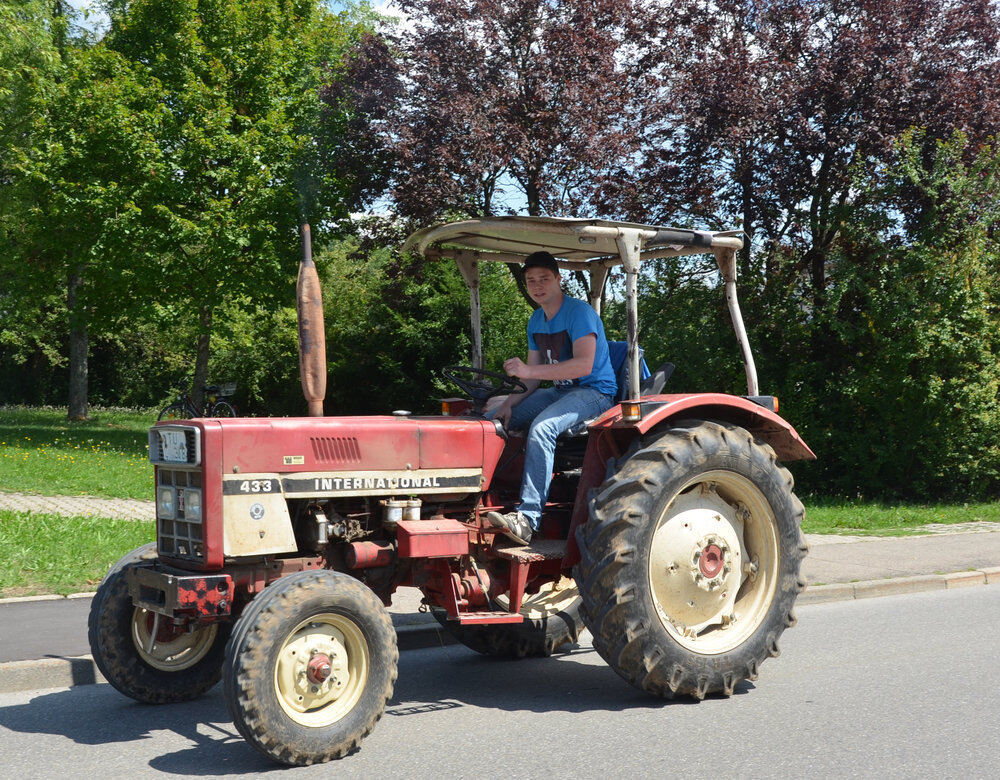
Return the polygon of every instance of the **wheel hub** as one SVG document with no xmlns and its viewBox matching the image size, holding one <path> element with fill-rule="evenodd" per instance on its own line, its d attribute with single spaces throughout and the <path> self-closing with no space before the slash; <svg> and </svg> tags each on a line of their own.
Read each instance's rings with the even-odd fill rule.
<svg viewBox="0 0 1000 780">
<path fill-rule="evenodd" d="M 734 620 L 733 608 L 742 579 L 743 524 L 736 511 L 707 485 L 677 497 L 671 509 L 669 517 L 656 531 L 652 544 L 650 578 L 658 611 L 662 619 L 681 634 L 693 634 L 711 625 L 725 626 Z"/>
<path fill-rule="evenodd" d="M 331 625 L 323 623 L 311 623 L 303 627 L 283 646 L 278 659 L 276 677 L 279 689 L 286 703 L 297 712 L 308 712 L 337 700 L 351 680 L 348 652 L 343 634 Z"/>
<path fill-rule="evenodd" d="M 726 577 L 733 568 L 732 562 L 733 554 L 729 543 L 718 534 L 711 534 L 696 543 L 692 556 L 691 572 L 693 580 L 698 587 L 704 590 L 711 591 L 725 584 Z M 718 515 L 715 522 L 721 522 Z"/>
<path fill-rule="evenodd" d="M 324 654 L 318 653 L 311 658 L 307 666 L 307 676 L 310 682 L 317 684 L 323 683 L 331 675 L 332 667 L 330 658 Z"/>
</svg>

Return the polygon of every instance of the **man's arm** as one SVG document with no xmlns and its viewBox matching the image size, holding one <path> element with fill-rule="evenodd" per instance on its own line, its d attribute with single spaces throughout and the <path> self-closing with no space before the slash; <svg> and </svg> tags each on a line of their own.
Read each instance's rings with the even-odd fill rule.
<svg viewBox="0 0 1000 780">
<path fill-rule="evenodd" d="M 508 424 L 513 407 L 522 401 L 538 388 L 541 380 L 535 379 L 523 379 L 527 389 L 522 393 L 513 393 L 505 397 L 495 413 L 493 418 L 500 420 L 504 425 Z M 528 350 L 528 364 L 524 364 L 518 357 L 517 361 L 523 365 L 537 365 L 541 363 L 541 353 L 537 350 Z M 511 377 L 516 375 L 507 372 Z"/>
<path fill-rule="evenodd" d="M 541 380 L 569 380 L 583 378 L 592 372 L 596 349 L 596 334 L 589 333 L 573 341 L 573 358 L 566 361 L 552 364 L 541 364 L 540 353 L 536 351 L 529 351 L 529 362 L 525 363 L 519 358 L 512 358 L 504 362 L 504 368 L 508 375 L 517 377 L 533 384 L 529 386 L 531 390 L 535 389 Z M 532 363 L 532 355 L 536 357 Z"/>
</svg>

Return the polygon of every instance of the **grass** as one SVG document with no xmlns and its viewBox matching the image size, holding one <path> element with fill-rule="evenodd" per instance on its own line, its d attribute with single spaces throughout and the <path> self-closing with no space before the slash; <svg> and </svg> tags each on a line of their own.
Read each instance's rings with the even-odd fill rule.
<svg viewBox="0 0 1000 780">
<path fill-rule="evenodd" d="M 45 594 L 64 594 L 94 590 L 111 565 L 127 552 L 155 539 L 155 523 L 90 517 L 71 517 L 0 510 L 0 597 L 7 597 Z"/>
<path fill-rule="evenodd" d="M 151 499 L 153 492 L 152 467 L 148 460 L 147 430 L 156 420 L 156 411 L 93 408 L 88 421 L 67 421 L 65 408 L 49 407 L 7 407 L 0 407 L 0 491 L 23 492 L 47 495 L 88 495 L 118 498 Z"/>
<path fill-rule="evenodd" d="M 991 522 L 1000 523 L 1000 503 L 938 504 L 888 504 L 866 501 L 838 501 L 820 498 L 805 499 L 806 512 L 803 530 L 808 533 L 874 535 L 883 536 L 906 535 L 920 532 L 922 526 L 930 524 L 951 524 L 973 522 Z"/>
</svg>

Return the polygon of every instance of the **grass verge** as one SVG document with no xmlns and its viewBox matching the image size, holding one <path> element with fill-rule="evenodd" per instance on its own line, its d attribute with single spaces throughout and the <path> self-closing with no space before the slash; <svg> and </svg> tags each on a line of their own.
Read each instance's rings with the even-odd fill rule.
<svg viewBox="0 0 1000 780">
<path fill-rule="evenodd" d="M 74 517 L 0 510 L 0 597 L 7 597 L 47 594 L 65 594 L 94 590 L 112 564 L 127 552 L 155 539 L 155 523 L 91 517 Z"/>
<path fill-rule="evenodd" d="M 147 430 L 155 422 L 156 411 L 147 411 L 94 408 L 88 421 L 67 421 L 65 407 L 11 407 L 0 407 L 0 491 L 25 492 L 46 495 L 88 495 L 118 498 L 150 499 L 153 495 L 152 466 L 148 461 Z"/>
<path fill-rule="evenodd" d="M 891 536 L 920 533 L 923 526 L 934 524 L 950 525 L 959 523 L 980 522 L 1000 523 L 1000 504 L 992 503 L 922 505 L 918 504 L 884 504 L 876 502 L 850 501 L 811 498 L 804 501 L 806 509 L 803 531 L 809 533 Z"/>
</svg>

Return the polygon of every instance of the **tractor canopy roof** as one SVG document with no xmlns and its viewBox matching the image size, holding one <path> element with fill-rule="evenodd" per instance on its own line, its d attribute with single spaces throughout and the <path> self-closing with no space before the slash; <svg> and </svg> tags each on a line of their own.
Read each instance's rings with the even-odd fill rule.
<svg viewBox="0 0 1000 780">
<path fill-rule="evenodd" d="M 412 234 L 404 244 L 403 249 L 416 251 L 428 259 L 449 258 L 455 261 L 470 291 L 473 368 L 482 368 L 481 314 L 479 296 L 479 261 L 520 263 L 534 251 L 545 250 L 554 255 L 560 268 L 587 272 L 590 278 L 588 296 L 591 305 L 599 315 L 603 294 L 610 268 L 624 266 L 629 374 L 628 398 L 639 398 L 639 372 L 637 280 L 642 260 L 705 253 L 713 253 L 725 284 L 726 299 L 746 370 L 749 395 L 758 396 L 757 376 L 736 295 L 736 252 L 743 248 L 742 231 L 711 232 L 595 219 L 509 216 L 468 220 L 427 227 Z"/>
<path fill-rule="evenodd" d="M 638 246 L 637 260 L 700 253 L 717 253 L 742 248 L 742 231 L 713 232 L 595 219 L 509 216 L 468 220 L 427 227 L 412 234 L 403 246 L 427 257 L 456 257 L 463 253 L 477 260 L 491 260 L 503 262 L 521 262 L 527 255 L 539 250 L 547 250 L 557 257 L 561 268 L 578 270 L 595 266 L 611 267 L 625 263 L 621 240 Z"/>
</svg>

